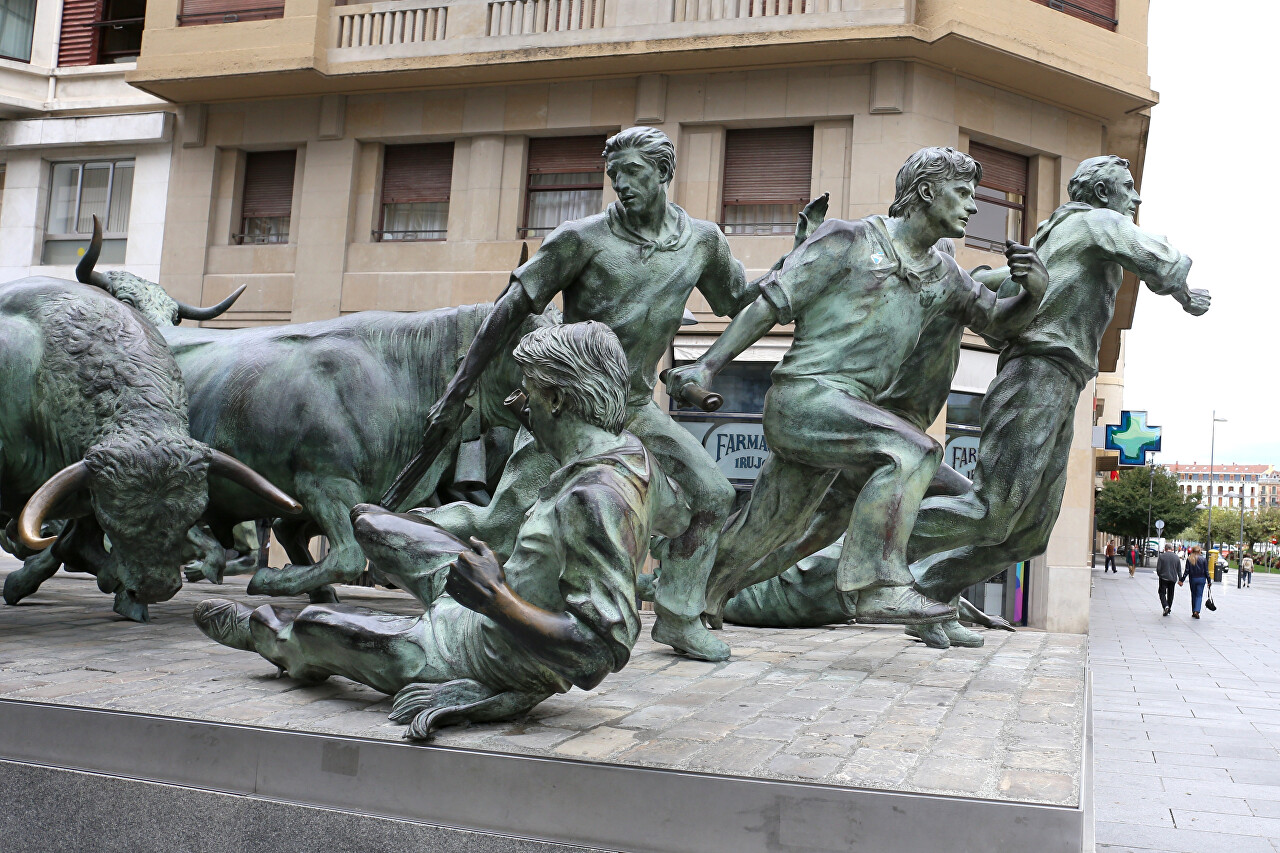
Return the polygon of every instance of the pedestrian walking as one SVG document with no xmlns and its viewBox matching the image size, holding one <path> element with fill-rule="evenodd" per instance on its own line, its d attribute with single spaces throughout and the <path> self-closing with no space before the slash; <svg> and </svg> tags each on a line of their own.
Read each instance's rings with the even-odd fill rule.
<svg viewBox="0 0 1280 853">
<path fill-rule="evenodd" d="M 1137 550 L 1136 546 L 1131 546 L 1129 550 L 1129 574 L 1131 578 L 1135 577 L 1137 558 Z"/>
<path fill-rule="evenodd" d="M 1244 556 L 1241 561 L 1240 570 L 1241 573 L 1239 579 L 1243 587 L 1248 588 L 1251 584 L 1251 580 L 1253 572 L 1253 559 L 1248 556 Z"/>
<path fill-rule="evenodd" d="M 1110 539 L 1107 544 L 1105 551 L 1104 574 L 1109 570 L 1113 573 L 1117 573 L 1116 564 L 1116 548 L 1115 539 Z"/>
<path fill-rule="evenodd" d="M 1156 572 L 1159 582 L 1159 594 L 1164 616 L 1169 616 L 1173 605 L 1175 591 L 1180 575 L 1180 562 L 1175 552 L 1172 544 L 1166 544 L 1163 552 L 1158 557 L 1156 568 Z"/>
<path fill-rule="evenodd" d="M 1192 546 L 1189 551 L 1185 566 L 1178 582 L 1180 587 L 1186 579 L 1190 579 L 1192 600 L 1192 618 L 1200 619 L 1200 612 L 1206 587 L 1211 587 L 1212 581 L 1209 575 L 1207 559 L 1201 555 L 1201 550 L 1199 546 Z"/>
</svg>

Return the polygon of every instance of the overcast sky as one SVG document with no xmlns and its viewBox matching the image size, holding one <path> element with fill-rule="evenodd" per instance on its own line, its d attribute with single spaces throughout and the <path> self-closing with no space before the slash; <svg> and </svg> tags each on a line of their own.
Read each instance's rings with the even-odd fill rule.
<svg viewBox="0 0 1280 853">
<path fill-rule="evenodd" d="M 1149 37 L 1151 86 L 1160 93 L 1160 105 L 1154 106 L 1143 182 L 1140 221 L 1143 228 L 1167 235 L 1173 244 L 1193 258 L 1190 285 L 1211 290 L 1212 309 L 1199 319 L 1184 313 L 1174 301 L 1141 288 L 1133 329 L 1127 335 L 1124 407 L 1149 412 L 1149 423 L 1163 427 L 1163 449 L 1156 462 L 1209 462 L 1212 409 L 1229 422 L 1217 424 L 1215 461 L 1280 465 L 1280 327 L 1280 294 L 1268 253 L 1280 251 L 1280 232 L 1270 226 L 1276 215 L 1267 213 L 1276 197 L 1277 155 L 1274 34 L 1280 27 L 1280 4 L 1273 0 L 1237 0 L 1217 5 L 1220 13 L 1206 14 L 1204 0 L 1155 0 L 1151 5 Z"/>
</svg>

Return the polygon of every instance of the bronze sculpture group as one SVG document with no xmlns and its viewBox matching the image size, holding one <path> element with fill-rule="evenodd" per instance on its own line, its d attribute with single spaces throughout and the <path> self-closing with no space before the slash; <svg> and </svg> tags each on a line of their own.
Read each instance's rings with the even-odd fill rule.
<svg viewBox="0 0 1280 853">
<path fill-rule="evenodd" d="M 25 388 L 0 411 L 0 544 L 26 561 L 4 585 L 9 604 L 31 593 L 60 566 L 94 573 L 121 613 L 143 620 L 146 604 L 173 596 L 190 561 L 219 581 L 234 524 L 271 517 L 292 565 L 256 570 L 249 593 L 311 596 L 302 612 L 213 598 L 196 606 L 195 623 L 216 642 L 261 655 L 302 681 L 341 675 L 396 695 L 392 714 L 418 739 L 443 724 L 509 718 L 574 685 L 587 690 L 625 665 L 640 632 L 637 592 L 655 603 L 654 639 L 690 656 L 718 662 L 731 654 L 713 632 L 723 621 L 783 627 L 846 622 L 901 624 L 931 647 L 982 644 L 959 620 L 1007 628 L 966 606 L 960 591 L 1044 550 L 1060 507 L 1077 397 L 1093 375 L 1123 269 L 1200 315 L 1210 298 L 1186 285 L 1190 260 L 1132 223 L 1139 199 L 1124 160 L 1105 156 L 1083 162 L 1068 187 L 1072 200 L 1041 225 L 1029 247 L 1008 243 L 1004 268 L 967 274 L 955 262 L 950 241 L 964 236 L 982 167 L 953 148 L 922 148 L 901 169 L 888 216 L 825 221 L 825 195 L 802 212 L 793 251 L 751 283 L 716 225 L 693 218 L 667 198 L 676 152 L 662 132 L 638 126 L 611 137 L 603 154 L 618 199 L 603 213 L 561 225 L 515 271 L 497 303 L 405 315 L 365 314 L 280 329 L 174 329 L 177 320 L 220 312 L 171 304 L 155 284 L 81 264 L 81 284 L 32 278 L 0 287 L 0 381 Z M 699 361 L 663 375 L 673 398 L 698 400 L 716 373 L 777 324 L 795 323 L 793 346 L 774 371 L 763 420 L 770 451 L 747 505 L 732 515 L 733 489 L 698 442 L 654 402 L 653 390 L 695 287 L 731 324 Z M 966 326 L 1000 349 L 999 373 L 984 401 L 978 467 L 972 483 L 942 464 L 940 447 L 923 432 L 944 406 Z M 416 619 L 339 605 L 332 584 L 354 581 L 366 568 L 375 578 L 415 596 L 425 609 Z M 329 554 L 313 562 L 306 543 L 317 533 L 329 538 Z M 649 553 L 660 559 L 656 580 L 640 572 Z M 550 302 L 562 296 L 563 322 Z"/>
</svg>

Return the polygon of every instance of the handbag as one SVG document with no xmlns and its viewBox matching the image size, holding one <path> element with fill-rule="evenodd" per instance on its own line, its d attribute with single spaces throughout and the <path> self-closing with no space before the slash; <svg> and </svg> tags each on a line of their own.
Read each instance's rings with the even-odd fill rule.
<svg viewBox="0 0 1280 853">
<path fill-rule="evenodd" d="M 1205 608 L 1211 611 L 1216 611 L 1217 609 L 1216 605 L 1213 600 L 1211 585 L 1206 591 L 1206 598 L 1204 604 Z"/>
</svg>

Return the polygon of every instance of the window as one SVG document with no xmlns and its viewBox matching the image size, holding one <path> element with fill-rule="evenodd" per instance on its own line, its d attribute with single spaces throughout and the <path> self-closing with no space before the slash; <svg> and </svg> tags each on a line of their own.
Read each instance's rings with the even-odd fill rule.
<svg viewBox="0 0 1280 853">
<path fill-rule="evenodd" d="M 605 165 L 603 155 L 605 136 L 581 136 L 530 139 L 528 153 L 528 173 L 525 224 L 521 230 L 523 236 L 544 236 L 566 221 L 577 219 L 599 212 L 602 208 Z"/>
<path fill-rule="evenodd" d="M 382 213 L 380 229 L 373 234 L 381 241 L 407 241 L 442 240 L 446 238 L 453 158 L 453 143 L 385 146 L 382 187 Z"/>
<path fill-rule="evenodd" d="M 180 26 L 228 23 L 240 21 L 251 21 L 283 18 L 284 5 L 283 0 L 183 0 L 178 18 Z"/>
<path fill-rule="evenodd" d="M 804 127 L 733 130 L 726 132 L 723 181 L 723 202 L 721 224 L 725 233 L 735 235 L 794 234 L 799 211 L 810 198 L 813 150 L 813 127 Z"/>
<path fill-rule="evenodd" d="M 0 0 L 0 57 L 29 63 L 34 27 L 34 21 L 36 4 L 35 0 Z"/>
<path fill-rule="evenodd" d="M 102 222 L 103 234 L 102 263 L 124 263 L 134 169 L 134 160 L 99 161 L 54 163 L 52 167 L 52 179 L 42 263 L 49 265 L 69 265 L 77 263 L 93 234 L 92 216 L 96 214 Z"/>
<path fill-rule="evenodd" d="M 771 385 L 771 373 L 776 364 L 772 362 L 736 361 L 727 365 L 714 379 L 710 389 L 720 394 L 725 400 L 716 415 L 743 414 L 763 415 L 764 399 Z M 673 399 L 670 405 L 675 412 L 702 413 L 701 408 Z M 683 366 L 692 362 L 678 361 L 675 366 Z"/>
<path fill-rule="evenodd" d="M 977 143 L 971 143 L 969 153 L 982 167 L 983 174 L 976 193 L 977 213 L 970 219 L 966 232 L 966 245 L 990 251 L 1003 252 L 1006 239 L 1025 243 L 1026 197 L 1028 182 L 1029 161 L 1026 157 Z"/>
<path fill-rule="evenodd" d="M 235 243 L 242 244 L 288 243 L 289 230 L 297 152 L 293 150 L 286 151 L 251 152 L 246 155 L 241 214 L 242 232 L 235 236 Z"/>
<path fill-rule="evenodd" d="M 1114 31 L 1119 23 L 1116 19 L 1116 0 L 1031 0 L 1036 3 L 1052 8 L 1110 30 Z"/>
<path fill-rule="evenodd" d="M 140 51 L 146 8 L 145 0 L 64 0 L 58 55 L 58 66 L 80 66 L 135 61 Z"/>
</svg>

